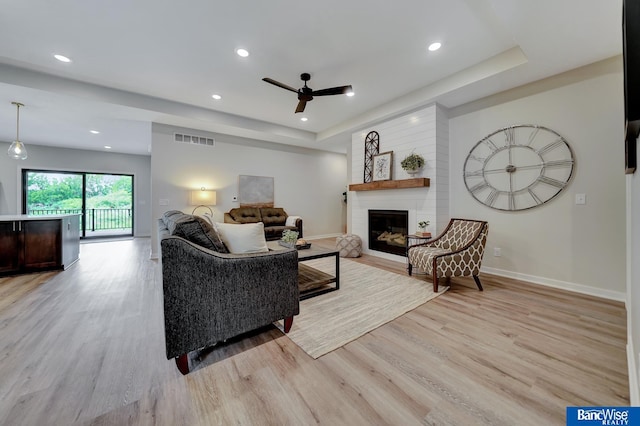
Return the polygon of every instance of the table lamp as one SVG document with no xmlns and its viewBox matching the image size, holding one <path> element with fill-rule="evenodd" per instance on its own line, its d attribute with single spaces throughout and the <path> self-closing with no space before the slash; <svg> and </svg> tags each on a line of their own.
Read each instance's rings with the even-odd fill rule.
<svg viewBox="0 0 640 426">
<path fill-rule="evenodd" d="M 207 208 L 213 217 L 213 211 L 209 206 L 216 206 L 216 191 L 212 190 L 207 190 L 203 187 L 200 189 L 191 191 L 191 200 L 190 204 L 196 206 L 193 210 L 192 214 L 195 214 L 195 212 L 199 207 L 203 207 Z"/>
</svg>

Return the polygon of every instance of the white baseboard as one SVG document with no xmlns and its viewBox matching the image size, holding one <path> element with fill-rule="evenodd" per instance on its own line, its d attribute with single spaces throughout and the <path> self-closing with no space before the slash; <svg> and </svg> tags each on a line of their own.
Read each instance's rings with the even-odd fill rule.
<svg viewBox="0 0 640 426">
<path fill-rule="evenodd" d="M 303 239 L 308 240 L 314 240 L 326 238 L 334 238 L 345 234 L 340 233 L 336 233 L 334 234 L 317 235 L 311 236 L 304 236 Z"/>
<path fill-rule="evenodd" d="M 509 271 L 494 268 L 482 267 L 480 271 L 490 274 L 526 281 L 530 283 L 537 284 L 560 289 L 588 295 L 622 302 L 626 302 L 626 293 L 591 287 L 580 284 L 563 281 Z"/>
</svg>

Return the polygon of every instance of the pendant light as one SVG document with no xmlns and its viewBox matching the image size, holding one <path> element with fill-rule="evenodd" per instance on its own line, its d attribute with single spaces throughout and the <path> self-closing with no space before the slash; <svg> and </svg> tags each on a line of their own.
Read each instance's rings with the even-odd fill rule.
<svg viewBox="0 0 640 426">
<path fill-rule="evenodd" d="M 21 106 L 24 106 L 24 104 L 13 101 L 15 102 L 10 102 L 17 107 L 17 115 L 16 136 L 16 140 L 12 142 L 8 150 L 8 156 L 14 159 L 21 160 L 25 160 L 27 157 L 27 152 L 26 148 L 23 143 L 19 139 L 19 110 Z"/>
</svg>

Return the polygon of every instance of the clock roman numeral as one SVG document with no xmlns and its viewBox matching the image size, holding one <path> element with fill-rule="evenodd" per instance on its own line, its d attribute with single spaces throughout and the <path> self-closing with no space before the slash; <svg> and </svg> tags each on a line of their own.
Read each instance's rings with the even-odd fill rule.
<svg viewBox="0 0 640 426">
<path fill-rule="evenodd" d="M 515 129 L 513 128 L 508 128 L 504 130 L 505 138 L 506 145 L 511 146 L 509 145 L 513 145 L 515 142 Z"/>
<path fill-rule="evenodd" d="M 485 142 L 491 151 L 494 152 L 498 151 L 499 149 L 491 139 L 486 139 Z"/>
<path fill-rule="evenodd" d="M 475 155 L 471 154 L 467 157 L 470 159 L 477 161 L 481 163 L 484 163 L 486 159 L 486 157 L 479 157 Z"/>
<path fill-rule="evenodd" d="M 540 176 L 536 181 L 540 182 L 559 188 L 563 188 L 566 184 L 566 183 L 555 179 L 544 176 Z"/>
<path fill-rule="evenodd" d="M 540 155 L 542 155 L 552 150 L 564 145 L 564 141 L 561 139 L 557 139 L 557 140 L 543 147 L 536 152 Z"/>
<path fill-rule="evenodd" d="M 538 205 L 542 204 L 542 200 L 533 192 L 531 188 L 528 188 L 527 190 L 529 194 L 533 199 L 536 204 Z"/>
<path fill-rule="evenodd" d="M 483 170 L 481 169 L 478 170 L 465 172 L 465 177 L 478 177 L 483 176 Z"/>
<path fill-rule="evenodd" d="M 537 136 L 540 129 L 536 127 L 531 133 L 529 136 L 527 144 L 527 146 L 530 146 L 533 142 L 536 137 Z"/>
<path fill-rule="evenodd" d="M 511 191 L 508 195 L 508 198 L 509 210 L 516 210 L 515 197 L 513 193 Z"/>
<path fill-rule="evenodd" d="M 501 191 L 495 190 L 497 189 L 492 189 L 490 193 L 487 197 L 484 203 L 490 206 L 493 206 L 500 192 Z"/>
<path fill-rule="evenodd" d="M 470 188 L 469 187 L 469 191 L 473 193 L 480 192 L 485 189 L 489 187 L 488 183 L 485 181 L 483 181 Z"/>
<path fill-rule="evenodd" d="M 566 167 L 570 167 L 574 164 L 572 160 L 558 160 L 556 161 L 550 161 L 545 163 L 544 166 L 545 168 Z"/>
</svg>

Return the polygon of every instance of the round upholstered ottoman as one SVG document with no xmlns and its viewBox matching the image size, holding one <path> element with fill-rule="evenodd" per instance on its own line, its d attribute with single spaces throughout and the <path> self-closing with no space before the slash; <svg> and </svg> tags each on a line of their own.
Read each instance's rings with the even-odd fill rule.
<svg viewBox="0 0 640 426">
<path fill-rule="evenodd" d="M 360 237 L 356 235 L 352 234 L 345 234 L 336 238 L 336 248 L 339 252 L 339 257 L 348 257 L 352 258 L 359 257 L 362 252 L 362 242 Z"/>
</svg>

